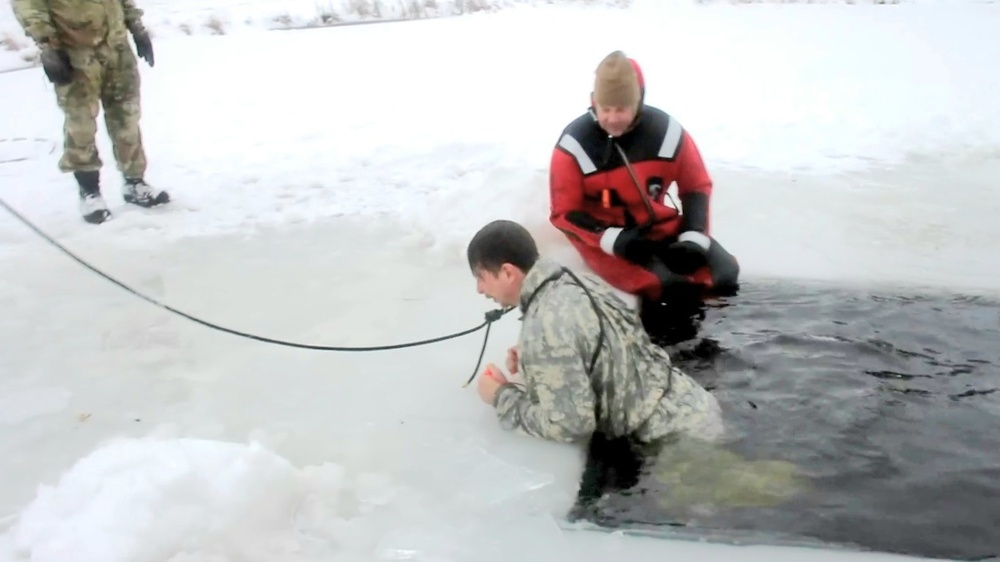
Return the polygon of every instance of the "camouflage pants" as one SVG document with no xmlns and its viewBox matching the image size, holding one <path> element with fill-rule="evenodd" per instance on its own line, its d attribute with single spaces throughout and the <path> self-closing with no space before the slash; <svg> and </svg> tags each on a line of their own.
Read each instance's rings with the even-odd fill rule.
<svg viewBox="0 0 1000 562">
<path fill-rule="evenodd" d="M 655 408 L 652 416 L 636 433 L 636 438 L 643 442 L 651 442 L 660 440 L 666 437 L 685 437 L 713 443 L 723 438 L 725 430 L 721 407 L 716 398 L 689 376 L 675 368 L 670 392 L 664 395 Z"/>
<path fill-rule="evenodd" d="M 141 114 L 140 93 L 140 78 L 136 59 L 128 43 L 115 46 L 104 45 L 91 49 L 75 49 L 68 52 L 75 73 L 72 83 L 55 87 L 58 104 L 64 114 L 64 150 L 58 166 L 63 172 L 100 170 L 102 163 L 96 146 L 97 118 L 103 105 L 105 123 L 112 143 L 114 155 L 118 168 L 126 177 L 142 178 L 147 164 L 139 124 Z"/>
</svg>

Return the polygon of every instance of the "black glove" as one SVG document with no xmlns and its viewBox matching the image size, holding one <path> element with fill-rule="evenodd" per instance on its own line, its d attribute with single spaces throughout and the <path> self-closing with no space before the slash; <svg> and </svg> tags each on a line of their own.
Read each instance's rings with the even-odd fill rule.
<svg viewBox="0 0 1000 562">
<path fill-rule="evenodd" d="M 707 264 L 708 249 L 711 245 L 711 239 L 703 233 L 707 230 L 709 198 L 707 194 L 695 192 L 680 196 L 682 208 L 680 235 L 676 241 L 660 251 L 658 255 L 673 272 L 683 275 L 690 275 Z"/>
<path fill-rule="evenodd" d="M 659 252 L 659 256 L 671 271 L 681 275 L 690 275 L 707 264 L 708 251 L 712 243 L 711 238 L 701 232 L 693 231 L 688 231 L 681 234 L 676 241 L 670 244 L 663 250 Z"/>
<path fill-rule="evenodd" d="M 50 82 L 57 85 L 64 85 L 72 82 L 74 72 L 68 55 L 65 51 L 58 49 L 45 48 L 41 51 L 40 58 L 45 73 Z"/>
<path fill-rule="evenodd" d="M 627 228 L 615 227 L 609 227 L 592 216 L 581 211 L 572 211 L 566 214 L 566 219 L 577 227 L 594 232 L 603 232 L 600 242 L 600 246 L 606 253 L 621 257 L 633 263 L 644 265 L 653 257 L 656 247 L 656 242 L 643 238 L 644 231 L 638 227 Z"/>
<path fill-rule="evenodd" d="M 658 277 L 661 287 L 661 295 L 660 302 L 667 303 L 688 303 L 697 301 L 701 292 L 700 286 L 692 281 L 686 276 L 672 271 L 658 258 L 651 261 L 651 271 Z"/>
<path fill-rule="evenodd" d="M 151 40 L 147 31 L 143 30 L 132 31 L 133 38 L 136 48 L 137 56 L 144 59 L 150 67 L 154 67 L 154 54 Z"/>
<path fill-rule="evenodd" d="M 624 229 L 615 227 L 607 229 L 602 237 L 601 245 L 605 252 L 621 257 L 630 262 L 637 264 L 644 265 L 653 257 L 655 249 L 655 242 L 643 237 L 643 232 L 637 227 Z M 609 249 L 609 242 L 612 242 Z"/>
</svg>

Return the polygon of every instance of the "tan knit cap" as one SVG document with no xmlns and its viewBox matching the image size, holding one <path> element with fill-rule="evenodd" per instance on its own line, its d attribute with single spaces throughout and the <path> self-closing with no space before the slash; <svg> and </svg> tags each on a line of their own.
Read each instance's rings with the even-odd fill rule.
<svg viewBox="0 0 1000 562">
<path fill-rule="evenodd" d="M 638 77 L 630 61 L 622 51 L 615 51 L 605 57 L 598 66 L 595 73 L 594 97 L 596 105 L 616 107 L 636 107 L 640 100 L 640 89 Z"/>
</svg>

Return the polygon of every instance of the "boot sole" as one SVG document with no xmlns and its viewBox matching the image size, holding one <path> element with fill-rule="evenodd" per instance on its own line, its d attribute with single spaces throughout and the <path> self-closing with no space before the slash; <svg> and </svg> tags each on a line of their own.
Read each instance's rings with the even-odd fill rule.
<svg viewBox="0 0 1000 562">
<path fill-rule="evenodd" d="M 135 197 L 127 195 L 123 195 L 124 202 L 132 204 L 145 208 L 149 208 L 168 203 L 170 200 L 169 195 L 165 192 L 163 192 L 153 200 L 145 199 L 139 199 Z"/>
<path fill-rule="evenodd" d="M 110 220 L 112 215 L 109 211 L 105 210 L 100 210 L 83 216 L 84 221 L 91 224 L 101 224 Z"/>
</svg>

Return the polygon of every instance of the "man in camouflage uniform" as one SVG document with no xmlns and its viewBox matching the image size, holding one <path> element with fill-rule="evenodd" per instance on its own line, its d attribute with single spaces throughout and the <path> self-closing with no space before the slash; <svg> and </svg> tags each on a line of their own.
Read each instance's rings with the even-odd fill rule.
<svg viewBox="0 0 1000 562">
<path fill-rule="evenodd" d="M 623 439 L 648 444 L 676 435 L 711 441 L 722 436 L 721 408 L 714 396 L 673 365 L 667 352 L 651 342 L 637 314 L 605 281 L 590 275 L 574 273 L 549 259 L 540 257 L 531 233 L 515 222 L 499 220 L 486 225 L 473 238 L 468 247 L 468 262 L 477 280 L 477 290 L 504 306 L 517 306 L 523 316 L 518 345 L 510 351 L 506 367 L 513 373 L 519 372 L 525 380 L 524 389 L 509 381 L 492 363 L 478 382 L 481 399 L 494 406 L 502 428 L 558 442 L 583 443 L 596 434 L 610 440 Z"/>
<path fill-rule="evenodd" d="M 73 172 L 79 186 L 81 214 L 87 222 L 99 224 L 111 217 L 101 196 L 99 181 L 102 164 L 96 147 L 97 117 L 102 106 L 118 169 L 124 176 L 123 197 L 126 202 L 145 207 L 150 207 L 168 202 L 169 194 L 146 183 L 144 179 L 147 163 L 139 125 L 141 112 L 140 83 L 137 60 L 128 43 L 128 34 L 132 35 L 138 55 L 152 68 L 154 59 L 150 38 L 141 20 L 143 13 L 132 0 L 11 0 L 14 14 L 27 35 L 38 45 L 44 73 L 54 85 L 57 102 L 64 114 L 64 152 L 58 165 L 62 172 Z"/>
</svg>

